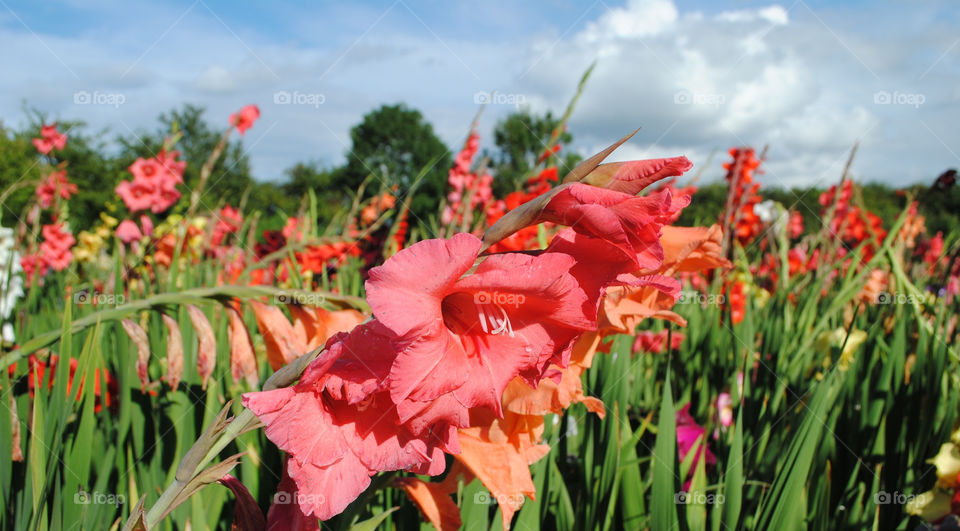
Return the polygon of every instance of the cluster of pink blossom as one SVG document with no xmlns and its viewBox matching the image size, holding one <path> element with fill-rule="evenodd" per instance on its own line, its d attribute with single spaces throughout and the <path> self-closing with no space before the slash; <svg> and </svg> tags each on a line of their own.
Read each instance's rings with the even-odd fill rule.
<svg viewBox="0 0 960 531">
<path fill-rule="evenodd" d="M 448 180 L 451 190 L 447 196 L 448 204 L 443 210 L 441 219 L 444 224 L 455 223 L 460 223 L 464 216 L 465 211 L 474 211 L 479 208 L 483 208 L 493 200 L 492 185 L 492 176 L 485 171 L 481 175 L 471 172 L 471 167 L 479 146 L 479 134 L 471 132 L 461 151 L 457 154 L 452 167 L 449 171 Z"/>
<path fill-rule="evenodd" d="M 159 213 L 165 211 L 178 201 L 181 195 L 176 186 L 183 183 L 183 175 L 186 165 L 186 161 L 178 161 L 179 151 L 173 151 L 168 153 L 162 149 L 156 156 L 148 159 L 140 157 L 128 168 L 134 178 L 130 181 L 123 181 L 114 189 L 132 213 L 148 209 L 155 213 Z"/>
</svg>

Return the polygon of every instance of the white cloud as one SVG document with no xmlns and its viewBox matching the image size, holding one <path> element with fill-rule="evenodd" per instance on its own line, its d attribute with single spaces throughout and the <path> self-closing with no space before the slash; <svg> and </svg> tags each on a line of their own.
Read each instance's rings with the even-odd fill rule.
<svg viewBox="0 0 960 531">
<path fill-rule="evenodd" d="M 906 11 L 884 24 L 850 20 L 837 12 L 811 12 L 804 2 L 715 12 L 681 11 L 672 0 L 631 0 L 621 7 L 598 2 L 571 17 L 577 24 L 533 33 L 519 31 L 509 38 L 468 36 L 427 25 L 425 14 L 412 0 L 385 11 L 363 6 L 339 8 L 333 20 L 302 8 L 282 37 L 238 26 L 204 8 L 95 6 L 104 22 L 71 36 L 29 32 L 8 14 L 0 13 L 0 49 L 18 51 L 0 58 L 0 90 L 11 96 L 0 101 L 0 115 L 8 122 L 21 120 L 20 98 L 57 118 L 88 120 L 94 132 L 108 125 L 117 134 L 156 126 L 156 115 L 185 102 L 205 105 L 212 124 L 225 127 L 228 114 L 251 102 L 260 105 L 263 119 L 244 137 L 257 177 L 273 180 L 295 162 L 312 159 L 338 164 L 349 147 L 349 129 L 368 111 L 383 103 L 405 102 L 421 110 L 450 147 L 458 148 L 477 109 L 472 96 L 482 90 L 523 96 L 531 108 L 562 113 L 582 73 L 595 59 L 598 63 L 570 123 L 577 151 L 593 152 L 640 125 L 644 129 L 615 157 L 685 155 L 702 163 L 715 148 L 720 151 L 704 178 L 718 177 L 726 150 L 735 144 L 770 145 L 767 183 L 798 185 L 836 177 L 853 142 L 863 141 L 853 172 L 869 178 L 899 183 L 932 178 L 958 161 L 960 133 L 956 131 L 960 45 L 950 49 L 956 38 L 949 25 L 926 25 L 923 10 Z M 73 94 L 80 90 L 124 93 L 126 100 L 120 108 L 74 104 Z M 874 104 L 877 91 L 924 95 L 921 106 Z M 273 101 L 278 91 L 323 95 L 322 105 L 278 105 Z M 493 145 L 490 133 L 496 120 L 515 108 L 493 104 L 485 110 L 481 124 L 484 146 Z M 470 14 L 486 25 L 509 16 L 502 6 Z"/>
<path fill-rule="evenodd" d="M 944 40 L 902 29 L 871 50 L 872 39 L 841 26 L 831 27 L 835 20 L 811 13 L 802 1 L 789 10 L 780 5 L 723 12 L 713 16 L 698 12 L 678 13 L 672 1 L 632 1 L 624 8 L 610 10 L 556 49 L 532 71 L 530 86 L 545 93 L 560 74 L 583 67 L 595 57 L 588 44 L 604 51 L 571 123 L 571 130 L 595 152 L 638 124 L 644 127 L 633 143 L 646 143 L 647 148 L 630 148 L 632 153 L 648 151 L 669 155 L 692 153 L 702 157 L 714 147 L 722 152 L 705 176 L 717 178 L 727 148 L 738 145 L 770 146 L 767 182 L 786 186 L 830 183 L 838 177 L 850 148 L 857 141 L 863 142 L 853 172 L 869 179 L 898 183 L 931 179 L 947 167 L 960 163 L 944 145 L 960 141 L 960 135 L 945 126 L 931 127 L 943 143 L 933 139 L 931 130 L 919 133 L 922 120 L 936 120 L 942 115 L 929 104 L 957 99 L 949 84 L 919 83 L 917 79 L 933 60 L 917 61 L 918 49 L 935 50 Z M 901 87 L 901 93 L 924 93 L 927 107 L 874 104 L 876 87 Z M 550 92 L 541 104 L 556 108 L 564 103 L 570 92 Z M 632 21 L 643 21 L 633 33 L 623 28 Z M 913 154 L 906 158 L 903 147 L 909 145 Z"/>
</svg>

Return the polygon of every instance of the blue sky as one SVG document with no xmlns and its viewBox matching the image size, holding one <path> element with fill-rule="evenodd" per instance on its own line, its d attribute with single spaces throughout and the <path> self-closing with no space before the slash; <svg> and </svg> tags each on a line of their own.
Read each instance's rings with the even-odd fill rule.
<svg viewBox="0 0 960 531">
<path fill-rule="evenodd" d="M 57 119 L 83 119 L 95 132 L 108 128 L 108 136 L 155 129 L 157 114 L 186 102 L 206 106 L 210 122 L 225 122 L 229 113 L 251 102 L 260 106 L 263 118 L 243 139 L 258 179 L 277 179 L 296 161 L 311 160 L 330 165 L 340 163 L 349 146 L 348 129 L 381 103 L 404 102 L 421 110 L 452 149 L 458 148 L 477 109 L 475 94 L 496 90 L 502 97 L 485 109 L 479 128 L 484 146 L 490 146 L 492 125 L 520 102 L 536 111 L 562 112 L 583 70 L 595 60 L 598 66 L 570 122 L 575 150 L 589 155 L 638 125 L 643 131 L 614 157 L 620 159 L 686 154 L 698 165 L 705 165 L 712 151 L 721 150 L 704 172 L 705 179 L 720 176 L 724 150 L 736 145 L 770 146 L 764 182 L 774 185 L 827 185 L 837 179 L 852 143 L 862 142 L 853 170 L 856 178 L 902 184 L 931 180 L 945 168 L 960 166 L 960 33 L 960 10 L 948 1 L 884 2 L 829 2 L 820 0 L 696 2 L 682 0 L 475 2 L 397 0 L 372 2 L 231 2 L 212 0 L 149 3 L 78 0 L 45 3 L 0 0 L 0 120 L 12 125 L 24 123 L 23 102 Z M 93 104 L 76 99 L 82 93 L 93 95 Z M 297 101 L 286 105 L 281 94 Z"/>
</svg>

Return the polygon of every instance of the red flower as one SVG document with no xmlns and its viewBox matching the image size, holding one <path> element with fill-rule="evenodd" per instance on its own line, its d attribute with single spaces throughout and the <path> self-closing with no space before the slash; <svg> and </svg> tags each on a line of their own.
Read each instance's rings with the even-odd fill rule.
<svg viewBox="0 0 960 531">
<path fill-rule="evenodd" d="M 231 125 L 236 127 L 239 133 L 243 135 L 247 129 L 253 126 L 254 122 L 260 117 L 260 111 L 256 105 L 247 105 L 238 112 L 230 115 L 229 121 Z"/>
<path fill-rule="evenodd" d="M 50 125 L 43 125 L 41 129 L 41 137 L 32 139 L 32 143 L 40 153 L 45 155 L 49 153 L 54 149 L 61 150 L 65 148 L 67 135 L 57 131 L 57 122 Z"/>
<path fill-rule="evenodd" d="M 33 281 L 44 276 L 49 268 L 44 259 L 43 255 L 39 253 L 31 255 L 23 255 L 21 258 L 21 266 L 24 271 L 27 286 L 31 286 Z"/>
<path fill-rule="evenodd" d="M 685 338 L 685 334 L 674 332 L 672 336 L 670 335 L 668 330 L 663 330 L 659 332 L 643 331 L 636 335 L 633 347 L 633 352 L 663 353 L 668 337 L 672 337 L 670 347 L 673 351 L 679 349 Z"/>
<path fill-rule="evenodd" d="M 68 182 L 65 170 L 51 172 L 38 186 L 35 191 L 39 203 L 42 208 L 50 208 L 53 204 L 57 196 L 66 201 L 70 196 L 77 193 L 78 189 L 76 185 Z"/>
<path fill-rule="evenodd" d="M 53 389 L 58 359 L 58 355 L 51 355 L 46 363 L 32 354 L 28 358 L 28 372 L 27 385 L 29 397 L 34 398 L 37 385 L 43 385 L 45 374 L 47 389 Z M 104 405 L 115 408 L 116 404 L 114 397 L 118 391 L 118 386 L 117 382 L 110 372 L 104 369 L 102 372 L 107 384 L 107 395 L 102 398 L 101 369 L 94 369 L 94 391 L 95 401 L 94 412 L 99 413 Z M 69 364 L 69 373 L 67 387 L 68 396 L 73 386 L 78 363 L 77 359 L 71 358 Z M 81 379 L 74 398 L 78 402 L 83 399 L 83 386 L 85 382 Z"/>
<path fill-rule="evenodd" d="M 237 232 L 240 228 L 243 222 L 242 213 L 228 205 L 223 207 L 216 217 L 217 221 L 214 227 L 210 242 L 212 247 L 219 247 L 227 235 Z"/>
<path fill-rule="evenodd" d="M 744 284 L 739 281 L 735 281 L 727 287 L 727 303 L 730 307 L 732 324 L 740 323 L 745 317 L 746 298 L 744 292 Z"/>
<path fill-rule="evenodd" d="M 789 236 L 794 239 L 799 238 L 803 234 L 804 228 L 804 219 L 802 214 L 798 211 L 794 211 L 790 213 L 788 228 Z"/>
</svg>

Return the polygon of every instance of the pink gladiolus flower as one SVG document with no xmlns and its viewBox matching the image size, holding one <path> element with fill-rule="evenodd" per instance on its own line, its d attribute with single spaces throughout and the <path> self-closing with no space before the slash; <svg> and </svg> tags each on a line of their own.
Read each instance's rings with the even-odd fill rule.
<svg viewBox="0 0 960 531">
<path fill-rule="evenodd" d="M 131 212 L 135 212 L 151 208 L 154 203 L 155 193 L 155 189 L 135 181 L 122 181 L 116 186 L 115 191 L 125 203 L 127 207 Z"/>
<path fill-rule="evenodd" d="M 247 105 L 238 112 L 230 115 L 229 121 L 231 125 L 236 127 L 239 133 L 243 135 L 247 129 L 251 128 L 260 115 L 259 108 L 255 105 Z"/>
<path fill-rule="evenodd" d="M 43 125 L 41 131 L 41 137 L 32 139 L 32 143 L 40 153 L 45 155 L 49 153 L 54 149 L 61 150 L 65 148 L 67 135 L 57 131 L 57 122 L 50 125 Z"/>
<path fill-rule="evenodd" d="M 186 161 L 180 160 L 175 160 L 179 157 L 180 152 L 175 150 L 168 153 L 162 149 L 156 156 L 155 160 L 166 170 L 166 177 L 165 182 L 167 185 L 174 184 L 183 184 L 183 179 L 182 177 L 187 165 Z"/>
<path fill-rule="evenodd" d="M 65 231 L 62 223 L 54 223 L 56 224 L 45 225 L 42 229 L 42 233 L 44 240 L 39 247 L 43 262 L 56 271 L 61 271 L 67 268 L 72 261 L 73 257 L 70 248 L 74 245 L 75 240 L 71 233 Z"/>
<path fill-rule="evenodd" d="M 299 503 L 302 497 L 299 492 L 296 484 L 291 478 L 288 472 L 289 458 L 285 462 L 283 468 L 283 474 L 278 485 L 278 490 L 268 511 L 266 525 L 267 531 L 321 531 L 316 517 L 307 516 L 302 510 Z"/>
<path fill-rule="evenodd" d="M 70 196 L 77 193 L 78 189 L 76 185 L 68 182 L 65 170 L 51 172 L 38 186 L 35 191 L 39 203 L 42 208 L 50 208 L 53 204 L 57 196 L 66 201 Z"/>
<path fill-rule="evenodd" d="M 217 221 L 214 227 L 211 237 L 211 247 L 219 247 L 227 235 L 237 232 L 240 228 L 243 222 L 242 213 L 228 205 L 223 207 L 217 216 Z"/>
<path fill-rule="evenodd" d="M 356 328 L 349 334 L 341 333 L 330 340 L 325 351 L 310 365 L 299 383 L 293 387 L 245 394 L 242 402 L 264 422 L 267 436 L 289 455 L 287 470 L 301 494 L 297 499 L 304 514 L 327 519 L 343 511 L 370 483 L 370 477 L 380 471 L 395 470 L 411 470 L 420 473 L 439 474 L 445 466 L 443 451 L 459 452 L 452 427 L 439 434 L 427 430 L 420 438 L 401 422 L 383 382 L 390 369 L 392 333 L 375 321 Z M 300 429 L 305 425 L 311 426 L 309 430 Z"/>
<path fill-rule="evenodd" d="M 150 217 L 146 215 L 140 215 L 140 222 L 142 230 L 144 236 L 149 237 L 153 234 L 154 225 Z"/>
<path fill-rule="evenodd" d="M 340 512 L 369 485 L 369 477 L 380 471 L 404 469 L 434 475 L 444 471 L 444 453 L 460 453 L 456 428 L 470 426 L 470 407 L 481 406 L 500 414 L 503 389 L 518 375 L 535 384 L 542 376 L 549 362 L 566 366 L 573 343 L 585 330 L 595 330 L 601 290 L 633 263 L 607 242 L 566 231 L 556 244 L 539 255 L 511 254 L 489 256 L 468 276 L 482 243 L 470 234 L 420 242 L 394 255 L 383 266 L 372 269 L 366 288 L 375 320 L 330 339 L 326 350 L 307 369 L 299 383 L 292 388 L 243 395 L 245 404 L 265 423 L 267 436 L 290 456 L 287 468 L 301 495 L 302 512 L 326 519 Z M 594 260 L 612 259 L 616 265 L 601 268 Z M 306 422 L 312 430 L 299 429 Z"/>
<path fill-rule="evenodd" d="M 482 242 L 470 234 L 459 234 L 448 240 L 427 240 L 408 247 L 371 272 L 366 287 L 371 310 L 378 321 L 397 334 L 399 353 L 390 370 L 390 394 L 404 422 L 417 414 L 427 424 L 443 416 L 463 427 L 469 407 L 484 406 L 500 415 L 500 397 L 507 384 L 519 374 L 535 385 L 548 361 L 568 355 L 573 342 L 583 331 L 595 328 L 595 314 L 584 313 L 589 298 L 569 271 L 576 262 L 569 255 L 548 252 L 537 256 L 518 254 L 492 255 L 482 262 L 473 274 L 460 278 L 475 262 Z M 442 397 L 453 410 L 430 409 Z"/>
<path fill-rule="evenodd" d="M 121 181 L 115 190 L 129 209 L 133 212 L 149 209 L 154 213 L 161 213 L 169 208 L 178 201 L 181 195 L 176 186 L 183 183 L 182 175 L 187 162 L 175 160 L 179 155 L 178 151 L 167 152 L 162 149 L 156 157 L 149 159 L 139 158 L 128 168 L 133 176 L 132 181 Z"/>
<path fill-rule="evenodd" d="M 124 220 L 119 225 L 116 230 L 117 237 L 126 244 L 130 244 L 132 242 L 140 240 L 143 236 L 141 230 L 137 227 L 136 223 L 130 220 Z"/>
<path fill-rule="evenodd" d="M 695 421 L 689 413 L 690 404 L 689 403 L 676 412 L 676 424 L 677 440 L 679 460 L 683 461 L 689 452 L 693 450 L 695 444 L 699 441 L 697 452 L 693 459 L 690 471 L 691 475 L 696 467 L 698 460 L 705 455 L 707 465 L 712 465 L 716 464 L 716 457 L 710 450 L 707 445 L 707 440 L 705 436 L 706 430 Z"/>
<path fill-rule="evenodd" d="M 642 197 L 582 184 L 575 183 L 556 194 L 546 205 L 537 221 L 550 221 L 571 227 L 578 232 L 608 241 L 635 260 L 637 268 L 650 270 L 658 268 L 663 259 L 663 250 L 659 240 L 661 228 L 672 208 L 670 192 L 666 190 L 646 197 Z"/>
<path fill-rule="evenodd" d="M 161 179 L 166 170 L 156 158 L 146 159 L 141 157 L 136 160 L 128 169 L 133 176 L 134 180 L 143 183 L 152 183 L 155 187 Z"/>
</svg>

